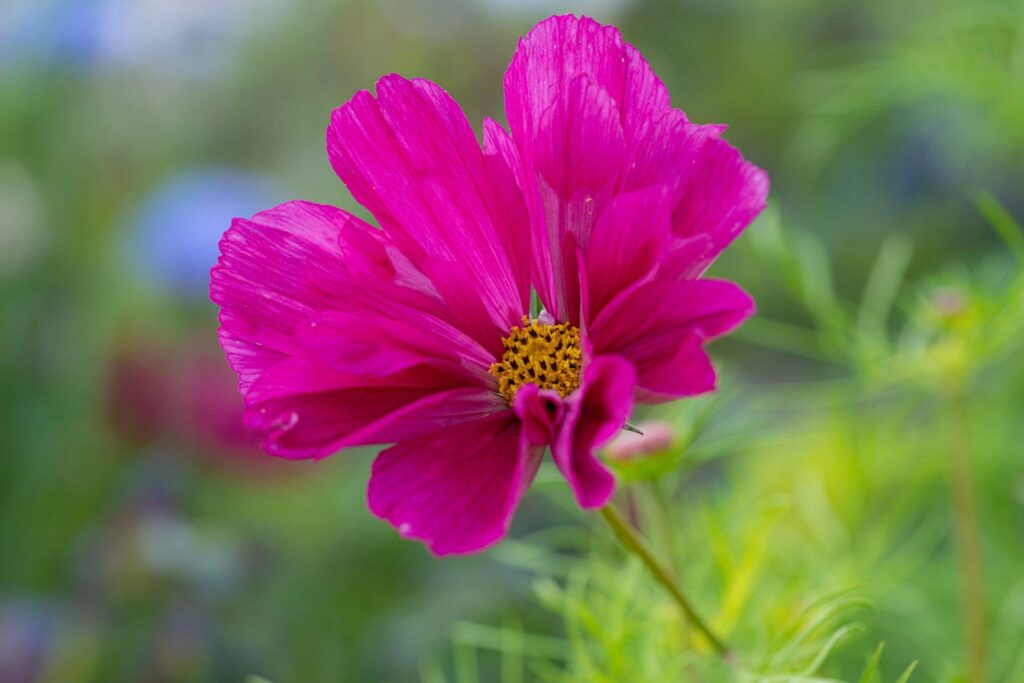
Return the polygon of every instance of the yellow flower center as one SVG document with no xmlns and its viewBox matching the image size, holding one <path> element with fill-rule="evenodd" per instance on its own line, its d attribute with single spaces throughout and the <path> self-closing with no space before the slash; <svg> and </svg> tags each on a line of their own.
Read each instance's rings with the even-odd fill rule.
<svg viewBox="0 0 1024 683">
<path fill-rule="evenodd" d="M 532 383 L 543 389 L 554 389 L 564 398 L 578 388 L 582 363 L 579 328 L 567 323 L 549 325 L 530 320 L 525 315 L 522 320 L 522 327 L 513 327 L 509 335 L 502 340 L 505 350 L 501 360 L 490 367 L 489 372 L 498 379 L 499 392 L 510 404 L 521 386 Z"/>
</svg>

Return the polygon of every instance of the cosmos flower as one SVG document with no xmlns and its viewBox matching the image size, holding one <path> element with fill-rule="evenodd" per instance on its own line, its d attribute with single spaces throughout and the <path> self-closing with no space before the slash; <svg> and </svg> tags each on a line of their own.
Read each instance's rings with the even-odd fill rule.
<svg viewBox="0 0 1024 683">
<path fill-rule="evenodd" d="M 594 451 L 624 426 L 634 402 L 659 402 L 712 390 L 716 378 L 703 344 L 735 327 L 754 310 L 751 298 L 732 283 L 699 278 L 709 263 L 762 210 L 768 178 L 721 138 L 722 127 L 694 125 L 670 105 L 668 92 L 636 50 L 623 42 L 617 30 L 584 18 L 561 16 L 542 21 L 520 44 L 504 80 L 509 131 L 485 119 L 482 146 L 457 103 L 435 83 L 389 75 L 378 81 L 375 96 L 363 90 L 333 113 L 327 135 L 328 157 L 342 181 L 379 224 L 380 230 L 337 208 L 303 202 L 288 203 L 231 225 L 221 243 L 221 257 L 212 274 L 211 297 L 221 308 L 221 342 L 245 395 L 247 425 L 262 432 L 268 452 L 289 458 L 319 458 L 358 444 L 393 444 L 375 459 L 367 494 L 370 510 L 438 554 L 475 552 L 501 540 L 548 447 L 582 508 L 599 508 L 610 499 L 616 482 Z M 530 317 L 531 289 L 536 291 L 544 309 Z"/>
</svg>

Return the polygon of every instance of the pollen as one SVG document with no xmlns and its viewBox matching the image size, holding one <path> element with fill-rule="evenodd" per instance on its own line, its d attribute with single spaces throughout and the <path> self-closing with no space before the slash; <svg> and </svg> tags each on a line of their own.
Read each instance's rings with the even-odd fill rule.
<svg viewBox="0 0 1024 683">
<path fill-rule="evenodd" d="M 582 359 L 579 328 L 567 323 L 552 325 L 532 321 L 524 315 L 521 327 L 513 327 L 509 335 L 502 340 L 505 349 L 501 360 L 490 367 L 489 372 L 498 379 L 498 392 L 510 403 L 521 386 L 532 383 L 543 389 L 554 389 L 564 398 L 579 387 Z"/>
</svg>

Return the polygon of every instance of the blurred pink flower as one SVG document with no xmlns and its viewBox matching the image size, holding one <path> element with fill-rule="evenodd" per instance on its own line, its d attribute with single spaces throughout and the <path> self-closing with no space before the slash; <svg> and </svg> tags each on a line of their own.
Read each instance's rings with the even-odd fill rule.
<svg viewBox="0 0 1024 683">
<path fill-rule="evenodd" d="M 353 195 L 380 222 L 380 230 L 337 208 L 295 201 L 233 223 L 221 242 L 221 256 L 211 275 L 211 297 L 221 308 L 220 342 L 239 377 L 249 426 L 263 434 L 265 450 L 289 458 L 317 458 L 357 445 L 394 443 L 374 463 L 368 494 L 369 509 L 438 554 L 477 552 L 501 539 L 548 446 L 582 508 L 600 508 L 614 492 L 614 478 L 594 452 L 623 426 L 634 401 L 658 402 L 713 390 L 716 375 L 702 345 L 734 328 L 753 311 L 753 300 L 733 283 L 698 278 L 709 263 L 763 208 L 768 178 L 719 137 L 722 126 L 697 126 L 670 105 L 668 92 L 636 50 L 623 42 L 616 28 L 566 15 L 545 20 L 522 40 L 504 80 L 510 134 L 490 118 L 484 122 L 483 147 L 456 102 L 432 82 L 387 75 L 377 83 L 376 97 L 363 90 L 333 113 L 326 140 L 331 164 Z M 546 310 L 529 319 L 532 283 Z"/>
<path fill-rule="evenodd" d="M 206 339 L 193 338 L 174 343 L 147 337 L 123 339 L 115 351 L 108 371 L 107 412 L 112 425 L 124 438 L 141 443 L 172 443 L 190 453 L 218 464 L 239 464 L 251 471 L 274 470 L 265 458 L 260 457 L 259 437 L 243 426 L 243 403 L 238 394 L 233 373 L 214 347 L 210 347 Z"/>
<path fill-rule="evenodd" d="M 641 433 L 624 430 L 619 432 L 605 447 L 605 454 L 610 460 L 625 461 L 632 461 L 663 452 L 671 446 L 675 436 L 675 432 L 672 426 L 664 422 L 651 421 L 638 423 L 636 427 Z"/>
</svg>

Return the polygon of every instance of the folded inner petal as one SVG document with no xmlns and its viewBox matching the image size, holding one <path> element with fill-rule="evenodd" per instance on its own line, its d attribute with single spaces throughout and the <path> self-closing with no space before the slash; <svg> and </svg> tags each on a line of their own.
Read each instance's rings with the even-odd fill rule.
<svg viewBox="0 0 1024 683">
<path fill-rule="evenodd" d="M 534 382 L 523 386 L 516 392 L 513 403 L 513 411 L 522 424 L 525 438 L 532 444 L 546 446 L 553 442 L 557 429 L 563 418 L 565 408 L 560 393 L 550 389 L 540 389 Z"/>
</svg>

